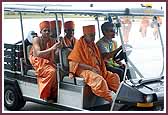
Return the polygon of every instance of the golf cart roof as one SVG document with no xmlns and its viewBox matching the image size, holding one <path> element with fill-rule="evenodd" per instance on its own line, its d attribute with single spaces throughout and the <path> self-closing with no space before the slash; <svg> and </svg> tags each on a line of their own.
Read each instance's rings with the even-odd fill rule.
<svg viewBox="0 0 168 115">
<path fill-rule="evenodd" d="M 109 8 L 111 9 L 103 9 L 91 7 L 87 8 L 85 8 L 72 7 L 66 6 L 68 7 L 55 5 L 47 4 L 43 4 L 39 5 L 35 4 L 5 4 L 4 7 L 4 11 L 21 12 L 26 12 L 43 13 L 55 13 L 72 14 L 81 14 L 98 15 L 106 16 L 108 15 L 129 16 L 164 16 L 164 11 L 156 9 L 148 8 L 147 7 L 143 8 L 129 8 L 115 9 Z"/>
</svg>

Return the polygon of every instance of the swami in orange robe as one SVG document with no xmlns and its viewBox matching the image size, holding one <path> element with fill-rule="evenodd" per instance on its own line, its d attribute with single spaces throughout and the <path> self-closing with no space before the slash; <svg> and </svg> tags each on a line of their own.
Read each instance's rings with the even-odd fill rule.
<svg viewBox="0 0 168 115">
<path fill-rule="evenodd" d="M 147 29 L 149 25 L 150 21 L 149 23 L 149 18 L 145 16 L 144 18 L 143 16 L 143 18 L 140 25 L 140 31 L 143 38 L 146 37 L 147 33 Z"/>
<path fill-rule="evenodd" d="M 58 20 L 57 24 L 58 22 L 58 35 L 57 37 L 56 24 L 56 20 L 53 20 L 49 22 L 50 26 L 50 32 L 51 30 L 50 35 L 52 38 L 56 38 L 61 34 L 62 22 L 61 20 Z"/>
<path fill-rule="evenodd" d="M 77 75 L 78 76 L 83 77 L 86 84 L 90 86 L 93 93 L 98 96 L 102 97 L 106 100 L 110 102 L 112 101 L 112 99 L 111 90 L 115 92 L 116 92 L 119 86 L 119 77 L 117 74 L 110 72 L 106 70 L 105 65 L 102 59 L 99 51 L 95 43 L 94 44 L 95 36 L 95 27 L 94 25 L 90 25 L 88 26 L 84 26 L 83 29 L 84 36 L 81 37 L 77 42 L 74 47 L 74 48 L 68 57 L 70 67 L 69 69 L 70 73 L 69 76 L 71 79 L 73 75 Z"/>
<path fill-rule="evenodd" d="M 60 43 L 58 41 L 56 44 L 54 40 L 50 38 L 50 26 L 48 21 L 44 21 L 39 24 L 40 27 L 40 31 L 42 35 L 41 37 L 35 37 L 33 40 L 33 46 L 30 51 L 30 55 L 29 58 L 32 65 L 35 70 L 37 77 L 37 81 L 39 89 L 40 97 L 41 99 L 48 100 L 55 98 L 57 94 L 57 86 L 56 71 L 56 67 L 54 63 L 54 59 L 55 51 L 59 46 Z"/>
<path fill-rule="evenodd" d="M 64 43 L 63 41 L 65 47 L 70 47 L 72 50 L 77 40 L 74 36 L 74 33 L 75 25 L 73 21 L 68 21 L 64 23 L 64 31 L 66 34 L 64 37 L 64 41 L 63 39 Z"/>
<path fill-rule="evenodd" d="M 131 29 L 132 24 L 131 20 L 127 17 L 124 17 L 122 22 L 123 28 L 123 33 L 124 41 L 126 44 L 129 40 L 128 41 L 129 37 L 129 33 Z"/>
</svg>

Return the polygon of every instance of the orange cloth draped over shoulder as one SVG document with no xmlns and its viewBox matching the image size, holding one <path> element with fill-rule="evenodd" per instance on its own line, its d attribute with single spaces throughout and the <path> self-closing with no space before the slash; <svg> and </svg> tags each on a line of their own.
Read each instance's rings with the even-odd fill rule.
<svg viewBox="0 0 168 115">
<path fill-rule="evenodd" d="M 40 98 L 45 99 L 51 98 L 55 98 L 57 94 L 57 86 L 56 71 L 56 67 L 54 63 L 54 51 L 50 52 L 49 54 L 38 57 L 37 56 L 33 56 L 33 49 L 34 51 L 33 46 L 30 51 L 30 57 L 29 55 L 30 62 L 35 70 L 37 77 L 37 81 L 39 89 L 40 97 Z M 54 40 L 50 39 L 46 42 L 46 46 L 44 50 L 45 50 L 53 46 L 54 42 Z M 46 27 L 48 26 L 44 26 L 44 28 Z M 40 27 L 42 27 L 41 25 Z"/>
<path fill-rule="evenodd" d="M 73 47 L 77 41 L 78 40 L 74 37 L 73 37 L 70 39 L 65 36 L 64 39 L 65 48 L 66 47 Z"/>
<path fill-rule="evenodd" d="M 82 36 L 77 42 L 74 47 L 74 48 L 68 57 L 69 63 L 69 70 L 72 74 L 73 73 L 78 76 L 83 77 L 87 85 L 89 85 L 91 88 L 93 93 L 98 96 L 102 97 L 108 101 L 112 102 L 112 97 L 110 89 L 111 90 L 115 92 L 116 92 L 119 86 L 119 77 L 117 74 L 107 71 L 104 63 L 100 55 L 100 53 L 95 43 L 91 44 L 86 43 L 86 42 Z M 89 65 L 97 69 L 102 73 L 98 74 L 90 70 L 87 70 L 80 67 L 79 64 L 84 64 Z M 89 33 L 94 30 L 89 31 L 85 31 L 84 29 L 84 33 Z"/>
</svg>

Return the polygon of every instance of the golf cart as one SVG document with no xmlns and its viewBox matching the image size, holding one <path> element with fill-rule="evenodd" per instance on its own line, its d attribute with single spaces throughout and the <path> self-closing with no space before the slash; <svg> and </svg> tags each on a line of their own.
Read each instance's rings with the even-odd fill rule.
<svg viewBox="0 0 168 115">
<path fill-rule="evenodd" d="M 123 39 L 122 30 L 122 25 L 120 19 L 121 17 L 128 16 L 133 17 L 131 16 L 137 17 L 134 24 L 138 23 L 139 17 L 147 16 L 151 17 L 156 16 L 164 16 L 164 11 L 150 8 L 139 8 L 113 9 L 107 10 L 90 8 L 86 9 L 60 8 L 53 5 L 28 5 L 24 4 L 20 5 L 4 5 L 4 12 L 14 12 L 19 14 L 20 20 L 22 38 L 21 42 L 15 41 L 18 43 L 12 44 L 4 43 L 4 75 L 3 79 L 4 85 L 4 103 L 5 107 L 9 110 L 20 110 L 26 103 L 26 101 L 30 101 L 55 107 L 59 110 L 67 111 L 71 110 L 76 111 L 82 111 L 86 110 L 93 111 L 127 111 L 131 110 L 136 111 L 142 110 L 157 111 L 163 111 L 165 106 L 164 99 L 165 82 L 164 75 L 164 46 L 161 34 L 159 29 L 160 25 L 158 24 L 159 33 L 160 37 L 159 42 L 156 43 L 159 49 L 158 51 L 162 53 L 162 54 L 158 56 L 162 56 L 161 71 L 157 77 L 156 76 L 150 77 L 150 74 L 144 72 L 143 69 L 147 70 L 149 66 L 141 66 L 150 62 L 149 58 L 153 57 L 155 53 L 151 53 L 147 58 L 147 62 L 141 60 L 146 58 L 142 58 L 144 52 L 140 55 L 142 51 L 142 46 L 138 47 L 137 41 L 132 44 L 125 44 Z M 22 19 L 23 13 L 29 14 L 30 13 L 36 13 L 40 14 L 51 15 L 55 17 L 56 23 L 57 33 L 58 31 L 58 27 L 57 20 L 61 17 L 63 23 L 65 19 L 63 15 L 74 15 L 77 17 L 92 17 L 97 24 L 98 38 L 101 38 L 100 25 L 100 19 L 106 19 L 102 21 L 111 21 L 115 24 L 116 30 L 116 35 L 120 40 L 123 49 L 116 54 L 115 59 L 122 61 L 126 64 L 124 78 L 120 85 L 120 86 L 112 103 L 107 102 L 104 99 L 93 94 L 89 86 L 85 83 L 83 78 L 76 76 L 71 80 L 68 76 L 68 62 L 67 57 L 70 52 L 67 47 L 63 48 L 59 51 L 59 61 L 56 63 L 57 67 L 57 76 L 58 84 L 57 101 L 54 103 L 49 103 L 39 98 L 38 87 L 35 72 L 28 59 L 30 45 L 27 46 L 25 43 L 24 33 L 23 18 Z M 127 78 L 126 73 L 127 68 L 131 71 L 131 78 Z M 146 48 L 154 48 L 148 44 L 151 44 L 150 40 L 144 40 L 148 47 Z M 138 57 L 138 64 L 135 55 L 132 56 L 132 54 L 136 54 L 140 59 Z M 153 71 L 149 71 L 149 73 L 153 73 Z"/>
</svg>

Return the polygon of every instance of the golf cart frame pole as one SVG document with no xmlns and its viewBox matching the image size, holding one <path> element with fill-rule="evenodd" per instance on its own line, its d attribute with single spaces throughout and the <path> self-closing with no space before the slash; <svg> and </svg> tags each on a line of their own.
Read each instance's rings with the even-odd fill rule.
<svg viewBox="0 0 168 115">
<path fill-rule="evenodd" d="M 115 98 L 113 98 L 113 99 L 110 111 L 113 111 L 115 103 L 116 100 L 118 95 L 123 83 L 124 83 L 126 79 L 125 80 L 126 76 L 126 72 L 128 68 L 127 65 L 128 67 L 127 59 L 125 59 L 126 65 L 124 73 L 123 81 L 121 82 L 117 91 L 116 94 Z M 123 52 L 126 53 L 125 47 L 123 46 L 124 44 L 123 38 L 120 27 L 118 27 L 118 30 L 121 40 Z M 117 21 L 117 23 L 120 23 L 119 17 L 117 16 L 116 15 Z M 126 56 L 126 58 L 127 58 L 127 57 Z"/>
<path fill-rule="evenodd" d="M 58 28 L 59 30 L 58 23 L 58 18 L 57 13 L 55 13 L 55 17 L 56 29 L 57 38 L 56 39 L 57 41 L 55 42 L 60 41 L 59 32 Z M 58 75 L 57 77 L 58 83 L 60 80 L 59 76 Z M 62 63 L 58 64 L 58 66 L 62 68 L 62 64 L 60 64 Z M 60 56 L 61 56 L 60 53 L 61 53 L 59 49 L 59 55 Z M 60 58 L 62 57 L 60 57 L 58 57 Z"/>
<path fill-rule="evenodd" d="M 126 64 L 124 74 L 123 81 L 127 80 L 124 78 L 126 78 L 126 74 L 128 67 L 128 63 L 126 51 L 124 44 L 123 36 L 122 35 L 121 29 L 122 28 L 118 27 L 118 31 L 120 36 L 122 46 L 122 50 L 123 50 L 125 57 L 124 55 L 125 58 L 124 59 Z M 119 17 L 117 16 L 116 15 L 117 23 L 120 23 Z"/>
<path fill-rule="evenodd" d="M 25 63 L 26 61 L 26 57 L 25 48 L 24 37 L 23 24 L 22 18 L 22 14 L 23 13 L 19 12 L 20 20 L 21 29 L 22 35 L 22 41 L 23 47 L 24 59 Z"/>
<path fill-rule="evenodd" d="M 126 51 L 126 46 L 125 48 L 126 44 L 125 46 L 122 34 L 121 29 L 122 28 L 118 27 L 118 30 L 121 40 L 122 47 L 124 54 L 125 59 L 124 57 L 126 64 L 126 65 L 124 73 L 124 77 L 123 80 L 127 80 L 125 79 L 126 77 L 126 73 L 129 68 L 129 64 L 128 66 L 129 63 L 141 78 L 145 78 L 144 77 L 136 67 L 135 65 L 134 67 L 134 65 L 129 58 Z M 119 17 L 117 16 L 116 15 L 117 21 L 117 23 L 121 23 L 120 22 Z M 120 25 L 121 24 L 119 24 L 119 25 Z"/>
<path fill-rule="evenodd" d="M 61 13 L 62 23 L 63 26 L 62 26 L 64 34 L 65 37 L 64 26 L 64 17 L 63 13 Z"/>
<path fill-rule="evenodd" d="M 59 71 L 62 66 L 61 63 L 57 63 L 56 65 L 57 69 L 57 77 L 56 75 L 57 79 L 57 83 L 58 81 L 57 86 L 58 88 L 57 93 L 58 97 L 57 95 L 57 101 L 59 104 L 60 93 L 59 95 L 60 85 L 60 80 Z M 57 37 L 56 35 L 57 38 L 55 39 L 59 41 L 60 39 L 59 35 L 59 31 L 58 28 L 59 30 L 58 23 L 58 17 L 56 12 L 55 15 L 55 19 L 56 27 L 56 31 Z M 60 59 L 60 54 L 61 52 L 59 49 L 59 57 Z"/>
<path fill-rule="evenodd" d="M 164 45 L 161 33 L 160 28 L 160 24 L 158 22 L 157 16 L 155 20 L 155 17 L 153 21 L 154 23 L 156 21 L 159 34 L 161 44 L 162 48 L 162 53 L 163 59 L 162 64 L 163 62 L 162 66 L 163 64 L 162 68 L 162 72 L 161 70 L 160 76 L 162 76 L 164 71 L 164 67 L 165 69 L 164 64 L 165 62 L 163 61 L 165 60 L 164 57 Z"/>
<path fill-rule="evenodd" d="M 96 19 L 98 27 L 99 39 L 101 37 L 100 32 L 100 25 L 98 15 L 97 15 L 95 19 Z"/>
<path fill-rule="evenodd" d="M 23 54 L 24 58 L 20 58 L 21 70 L 21 75 L 24 76 L 24 70 L 23 65 L 23 61 L 27 64 L 26 56 L 26 52 L 24 39 L 24 35 L 23 26 L 22 15 L 21 11 L 19 12 L 20 20 L 21 30 L 22 34 L 22 38 L 23 50 Z"/>
<path fill-rule="evenodd" d="M 59 31 L 58 28 L 59 30 L 58 23 L 58 18 L 57 13 L 55 13 L 55 17 L 56 29 L 57 38 L 55 39 L 59 40 Z"/>
</svg>

